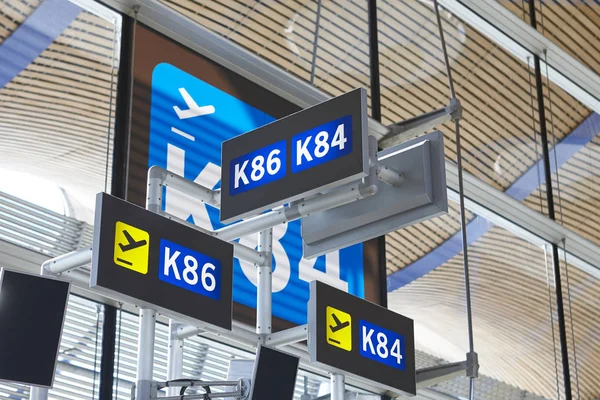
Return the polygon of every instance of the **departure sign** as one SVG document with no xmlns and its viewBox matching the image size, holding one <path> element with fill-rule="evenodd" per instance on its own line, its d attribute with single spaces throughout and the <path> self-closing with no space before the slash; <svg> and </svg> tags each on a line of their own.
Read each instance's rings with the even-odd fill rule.
<svg viewBox="0 0 600 400">
<path fill-rule="evenodd" d="M 366 93 L 364 89 L 357 89 L 346 94 L 286 117 L 224 142 L 222 146 L 222 167 L 221 222 L 228 222 L 256 214 L 281 204 L 307 197 L 320 191 L 364 177 L 368 172 Z"/>
<path fill-rule="evenodd" d="M 229 330 L 231 329 L 232 311 L 232 289 L 233 245 L 104 193 L 100 193 L 97 197 L 94 233 L 92 266 L 90 287 L 97 286 L 129 297 L 131 302 L 139 306 L 150 307 L 175 319 L 199 325 L 197 320 Z"/>
<path fill-rule="evenodd" d="M 310 298 L 308 307 L 309 317 L 309 330 L 308 341 L 310 361 L 325 367 L 334 369 L 344 373 L 371 380 L 377 385 L 396 394 L 416 394 L 415 356 L 414 343 L 414 329 L 412 320 L 382 307 L 351 295 L 318 281 L 312 281 L 310 285 Z"/>
</svg>

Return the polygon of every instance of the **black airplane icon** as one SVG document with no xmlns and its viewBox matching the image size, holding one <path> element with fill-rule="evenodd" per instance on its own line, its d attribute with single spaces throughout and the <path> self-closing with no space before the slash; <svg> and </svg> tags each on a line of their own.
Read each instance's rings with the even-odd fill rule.
<svg viewBox="0 0 600 400">
<path fill-rule="evenodd" d="M 337 316 L 333 313 L 332 312 L 332 316 L 335 321 L 336 325 L 335 326 L 331 325 L 329 326 L 332 332 L 333 333 L 334 333 L 350 325 L 350 322 L 348 321 L 341 323 L 341 322 Z"/>
<path fill-rule="evenodd" d="M 126 245 L 119 243 L 119 246 L 123 252 L 126 252 L 143 246 L 147 244 L 147 242 L 145 239 L 140 241 L 135 241 L 132 236 L 131 236 L 127 230 L 123 230 L 123 232 L 128 242 Z"/>
</svg>

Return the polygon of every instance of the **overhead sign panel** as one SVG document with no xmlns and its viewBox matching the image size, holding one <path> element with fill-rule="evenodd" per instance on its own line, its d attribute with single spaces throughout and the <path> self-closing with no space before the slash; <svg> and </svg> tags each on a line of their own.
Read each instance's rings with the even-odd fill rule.
<svg viewBox="0 0 600 400">
<path fill-rule="evenodd" d="M 402 184 L 396 187 L 379 180 L 374 181 L 378 188 L 377 195 L 325 211 L 314 213 L 302 219 L 302 232 L 304 257 L 311 258 L 383 235 L 409 225 L 446 213 L 448 208 L 446 184 L 443 133 L 436 131 L 382 151 L 377 154 L 379 163 L 401 173 L 403 178 Z"/>
<path fill-rule="evenodd" d="M 357 89 L 343 95 L 296 113 L 224 142 L 222 146 L 222 186 L 220 218 L 222 222 L 230 222 L 265 211 L 275 206 L 310 196 L 322 190 L 353 181 L 368 174 L 366 90 Z"/>
<path fill-rule="evenodd" d="M 414 325 L 412 320 L 382 307 L 351 295 L 318 281 L 312 281 L 310 285 L 309 316 L 309 330 L 308 341 L 310 361 L 325 367 L 360 378 L 367 379 L 397 395 L 401 394 L 416 395 L 416 385 L 414 337 Z"/>
<path fill-rule="evenodd" d="M 97 197 L 94 231 L 93 254 L 90 287 L 96 286 L 128 296 L 134 304 L 153 308 L 164 314 L 180 320 L 199 320 L 230 331 L 232 316 L 232 288 L 233 246 L 196 230 L 104 193 L 100 193 Z"/>
</svg>

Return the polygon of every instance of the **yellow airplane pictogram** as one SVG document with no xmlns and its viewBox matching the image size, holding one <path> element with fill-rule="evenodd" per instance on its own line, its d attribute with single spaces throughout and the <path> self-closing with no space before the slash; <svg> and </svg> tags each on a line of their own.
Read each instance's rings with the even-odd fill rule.
<svg viewBox="0 0 600 400">
<path fill-rule="evenodd" d="M 352 320 L 351 315 L 345 312 L 327 305 L 326 312 L 327 331 L 326 336 L 327 342 L 331 345 L 347 351 L 352 351 L 352 325 L 351 327 Z"/>
<path fill-rule="evenodd" d="M 142 274 L 147 274 L 148 270 L 149 240 L 150 242 L 149 233 L 133 226 L 117 220 L 115 230 L 114 253 L 114 260 L 115 264 Z"/>
</svg>

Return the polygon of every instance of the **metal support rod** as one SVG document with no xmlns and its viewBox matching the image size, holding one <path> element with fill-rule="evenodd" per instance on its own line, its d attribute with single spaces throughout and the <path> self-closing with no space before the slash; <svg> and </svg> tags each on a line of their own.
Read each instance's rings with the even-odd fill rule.
<svg viewBox="0 0 600 400">
<path fill-rule="evenodd" d="M 350 202 L 368 197 L 374 195 L 377 191 L 377 185 L 366 185 L 362 183 L 356 183 L 339 190 L 322 195 L 318 195 L 295 203 L 283 209 L 272 211 L 220 229 L 215 231 L 215 235 L 220 238 L 228 241 L 278 225 L 283 223 L 290 222 L 312 213 L 322 211 L 341 206 Z"/>
<path fill-rule="evenodd" d="M 199 387 L 213 386 L 228 387 L 240 387 L 240 381 L 206 381 L 195 379 L 180 379 L 174 382 L 167 381 L 163 383 L 159 383 L 157 387 L 159 390 L 166 387 L 185 387 L 183 386 L 192 387 L 192 386 Z"/>
<path fill-rule="evenodd" d="M 47 400 L 48 398 L 48 394 L 49 390 L 46 388 L 41 388 L 32 386 L 31 385 L 30 390 L 29 400 Z"/>
<path fill-rule="evenodd" d="M 154 182 L 151 180 L 156 179 L 162 185 L 170 187 L 176 190 L 189 195 L 215 207 L 220 205 L 220 190 L 213 190 L 188 180 L 181 176 L 157 166 L 152 166 L 148 171 L 148 182 Z"/>
<path fill-rule="evenodd" d="M 335 373 L 330 373 L 330 382 L 331 400 L 344 400 L 345 394 L 345 377 L 343 374 Z"/>
<path fill-rule="evenodd" d="M 381 106 L 380 83 L 379 57 L 378 36 L 377 2 L 377 0 L 369 0 L 368 5 L 368 23 L 369 45 L 370 77 L 371 113 L 374 120 L 381 122 Z"/>
<path fill-rule="evenodd" d="M 462 113 L 462 109 L 459 101 L 455 99 L 451 99 L 449 105 L 440 109 L 429 112 L 388 126 L 389 132 L 379 140 L 380 147 L 384 149 L 395 145 L 421 135 L 434 128 L 443 124 L 452 119 L 460 119 Z"/>
<path fill-rule="evenodd" d="M 467 327 L 469 347 L 469 355 L 475 354 L 474 345 L 472 315 L 472 310 L 468 256 L 468 247 L 466 225 L 465 207 L 463 177 L 462 158 L 461 152 L 462 148 L 460 141 L 460 115 L 454 116 L 455 128 L 455 135 L 457 158 L 457 164 L 459 191 L 459 201 L 461 228 L 464 276 L 465 288 L 465 297 L 467 320 Z M 433 0 L 440 39 L 446 70 L 451 101 L 456 101 L 456 97 L 448 55 L 440 13 L 438 0 Z M 474 400 L 474 381 L 475 377 L 473 374 L 470 378 L 469 400 Z"/>
<path fill-rule="evenodd" d="M 226 398 L 239 399 L 244 393 L 240 390 L 233 392 L 214 393 L 204 394 L 191 394 L 185 395 L 184 400 L 200 399 L 204 399 L 208 398 L 209 399 Z M 171 396 L 167 397 L 157 397 L 152 399 L 169 400 L 180 400 L 183 396 Z"/>
<path fill-rule="evenodd" d="M 262 253 L 266 259 L 264 265 L 257 267 L 258 280 L 257 297 L 257 310 L 256 331 L 260 336 L 271 334 L 272 310 L 272 227 L 258 233 L 258 251 Z"/>
<path fill-rule="evenodd" d="M 458 376 L 465 376 L 468 366 L 468 361 L 461 361 L 463 362 L 458 362 L 420 369 L 416 371 L 416 377 L 417 389 L 427 387 L 441 382 L 450 380 Z"/>
<path fill-rule="evenodd" d="M 234 257 L 246 261 L 253 263 L 257 266 L 262 265 L 265 261 L 264 256 L 259 252 L 253 249 L 238 242 L 232 242 L 234 249 Z M 161 210 L 160 215 L 172 220 L 188 226 L 194 229 L 209 235 L 214 235 L 214 231 L 209 231 L 189 222 L 165 212 Z"/>
<path fill-rule="evenodd" d="M 555 243 L 551 244 L 556 300 L 557 317 L 559 328 L 559 336 L 563 377 L 565 393 L 565 399 L 570 400 L 572 396 L 570 370 L 569 357 L 563 297 L 560 263 L 558 252 L 558 247 Z M 545 111 L 543 87 L 540 60 L 539 55 L 533 54 L 535 74 L 536 90 L 538 106 L 539 122 L 545 177 L 546 196 L 548 212 L 548 217 L 555 222 L 556 219 L 554 205 L 554 201 L 548 139 Z M 529 0 L 529 7 L 530 23 L 533 28 L 537 30 L 536 12 L 534 0 Z"/>
<path fill-rule="evenodd" d="M 315 73 L 316 67 L 316 63 L 318 44 L 319 32 L 320 24 L 321 10 L 322 0 L 318 0 L 317 7 L 314 38 L 313 45 L 313 51 L 312 58 L 311 71 L 310 80 L 311 84 L 314 84 Z"/>
<path fill-rule="evenodd" d="M 401 186 L 404 179 L 402 174 L 390 167 L 378 163 L 376 168 L 377 174 L 378 179 L 387 184 L 391 186 L 397 187 Z"/>
<path fill-rule="evenodd" d="M 154 310 L 146 308 L 141 308 L 139 314 L 139 327 L 138 342 L 136 388 L 135 400 L 149 400 L 151 395 L 151 387 L 153 375 L 154 349 L 155 334 L 156 314 Z"/>
<path fill-rule="evenodd" d="M 268 335 L 265 339 L 265 344 L 272 347 L 283 346 L 307 340 L 308 330 L 308 324 L 302 325 L 287 329 Z"/>
<path fill-rule="evenodd" d="M 180 325 L 174 333 L 178 339 L 184 339 L 195 336 L 203 332 L 203 329 L 197 327 Z"/>
<path fill-rule="evenodd" d="M 92 247 L 87 247 L 85 248 L 79 249 L 57 257 L 48 260 L 42 263 L 42 269 L 47 271 L 53 274 L 57 274 L 71 270 L 82 266 L 90 262 L 92 258 Z"/>
<path fill-rule="evenodd" d="M 171 320 L 169 322 L 169 330 L 170 334 L 169 339 L 168 357 L 167 364 L 167 379 L 169 381 L 182 378 L 183 368 L 183 353 L 184 339 L 179 338 L 178 331 L 183 325 Z M 176 396 L 179 391 L 176 387 L 169 386 L 167 389 L 167 396 Z"/>
</svg>

